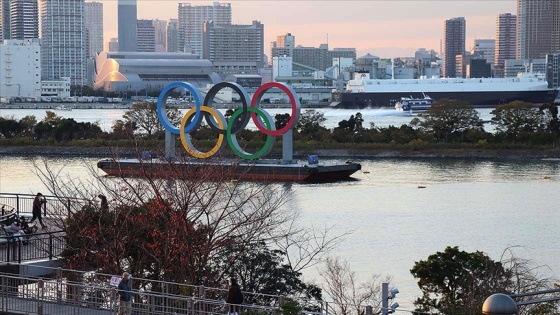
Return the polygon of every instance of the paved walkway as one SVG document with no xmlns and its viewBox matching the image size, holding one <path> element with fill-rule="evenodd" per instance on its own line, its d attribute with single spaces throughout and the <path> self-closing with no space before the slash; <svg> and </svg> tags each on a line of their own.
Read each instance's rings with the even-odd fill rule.
<svg viewBox="0 0 560 315">
<path fill-rule="evenodd" d="M 75 305 L 68 305 L 44 302 L 43 301 L 41 307 L 39 301 L 28 299 L 11 297 L 0 297 L 0 312 L 7 312 L 7 314 L 17 314 L 21 311 L 21 314 L 40 314 L 40 306 L 42 309 L 42 315 L 112 315 L 116 314 L 116 310 L 103 310 L 96 308 L 79 307 Z"/>
</svg>

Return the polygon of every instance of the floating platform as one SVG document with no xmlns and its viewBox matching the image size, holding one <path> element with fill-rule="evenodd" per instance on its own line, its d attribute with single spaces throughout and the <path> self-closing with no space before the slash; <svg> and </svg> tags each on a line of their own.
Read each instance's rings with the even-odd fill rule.
<svg viewBox="0 0 560 315">
<path fill-rule="evenodd" d="M 316 183 L 342 181 L 351 179 L 351 175 L 361 169 L 361 164 L 352 162 L 340 163 L 311 163 L 298 161 L 288 162 L 277 160 L 242 161 L 236 160 L 198 160 L 170 161 L 155 158 L 146 160 L 138 159 L 101 159 L 96 166 L 110 176 L 125 177 L 179 178 L 192 178 L 212 180 L 253 181 L 286 182 L 307 182 Z"/>
</svg>

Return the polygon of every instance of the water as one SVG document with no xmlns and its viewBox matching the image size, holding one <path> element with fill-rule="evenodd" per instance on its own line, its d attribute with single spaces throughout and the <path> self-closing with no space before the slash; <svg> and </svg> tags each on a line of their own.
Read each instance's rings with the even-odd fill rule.
<svg viewBox="0 0 560 315">
<path fill-rule="evenodd" d="M 399 126 L 407 124 L 416 116 L 405 112 L 400 112 L 390 108 L 380 109 L 338 109 L 322 108 L 316 110 L 323 113 L 326 120 L 322 126 L 331 129 L 337 127 L 340 121 L 349 119 L 351 115 L 355 115 L 358 111 L 362 114 L 364 121 L 362 126 L 369 128 L 372 122 L 378 127 Z M 102 130 L 109 132 L 115 121 L 121 119 L 123 115 L 127 110 L 125 109 L 75 109 L 71 111 L 49 110 L 54 112 L 59 116 L 66 118 L 72 118 L 79 122 L 85 122 L 96 123 L 100 126 Z M 34 115 L 39 122 L 45 117 L 46 109 L 0 109 L 0 116 L 7 118 L 13 118 L 17 120 L 29 115 Z M 489 113 L 494 109 L 488 108 L 477 109 L 482 120 L 489 121 L 492 115 Z M 265 109 L 273 117 L 277 114 L 291 113 L 291 109 L 286 108 Z M 493 127 L 488 124 L 485 127 L 487 131 L 492 131 Z M 183 114 L 187 112 L 187 109 L 181 109 Z M 254 124 L 247 127 L 254 129 Z M 225 114 L 225 109 L 220 111 Z"/>
<path fill-rule="evenodd" d="M 558 242 L 560 235 L 557 197 L 560 178 L 560 161 L 492 161 L 392 159 L 361 160 L 363 170 L 370 173 L 359 172 L 354 176 L 358 181 L 325 184 L 287 184 L 283 186 L 292 197 L 287 207 L 301 210 L 301 225 L 334 226 L 333 230 L 340 233 L 352 231 L 331 254 L 349 261 L 361 282 L 374 274 L 389 275 L 401 292 L 395 300 L 401 305 L 400 309 L 413 309 L 412 301 L 421 294 L 410 271 L 416 261 L 423 260 L 448 246 L 456 246 L 465 251 L 483 251 L 497 261 L 505 249 L 512 246 L 521 246 L 514 249 L 516 256 L 533 260 L 536 264 L 548 267 L 541 269 L 542 275 L 558 277 L 560 270 L 560 246 Z M 46 188 L 33 172 L 32 160 L 13 157 L 0 157 L 0 191 L 25 193 L 46 192 Z M 72 178 L 88 179 L 87 166 L 94 166 L 97 159 L 51 158 L 47 160 L 51 167 Z M 305 280 L 321 283 L 320 271 L 315 268 L 304 271 Z"/>
</svg>

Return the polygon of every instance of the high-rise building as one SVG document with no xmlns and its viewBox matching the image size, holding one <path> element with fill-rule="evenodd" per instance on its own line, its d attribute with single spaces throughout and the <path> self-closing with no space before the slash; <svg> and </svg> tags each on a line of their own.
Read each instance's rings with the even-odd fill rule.
<svg viewBox="0 0 560 315">
<path fill-rule="evenodd" d="M 153 24 L 155 32 L 155 51 L 158 52 L 165 52 L 167 49 L 167 20 L 163 20 L 155 19 L 154 21 L 153 19 Z"/>
<path fill-rule="evenodd" d="M 10 39 L 10 0 L 0 0 L 0 42 L 7 39 Z"/>
<path fill-rule="evenodd" d="M 155 28 L 152 20 L 147 20 L 143 19 L 137 21 L 137 52 L 155 52 L 156 43 Z"/>
<path fill-rule="evenodd" d="M 95 57 L 98 52 L 104 51 L 103 46 L 104 42 L 103 37 L 103 4 L 99 2 L 85 2 L 85 24 L 87 44 L 86 45 L 86 58 L 89 59 Z"/>
<path fill-rule="evenodd" d="M 560 1 L 556 0 L 517 0 L 517 59 L 522 59 L 545 58 L 546 54 L 560 52 Z"/>
<path fill-rule="evenodd" d="M 39 16 L 37 0 L 10 0 L 10 39 L 28 39 L 39 38 Z"/>
<path fill-rule="evenodd" d="M 167 30 L 167 44 L 166 51 L 169 52 L 178 52 L 178 20 L 176 19 L 170 19 L 168 23 Z"/>
<path fill-rule="evenodd" d="M 201 57 L 203 49 L 203 26 L 204 22 L 211 21 L 216 25 L 231 25 L 232 16 L 231 11 L 231 3 L 220 4 L 219 2 L 214 2 L 213 5 L 204 5 L 194 6 L 189 3 L 179 3 L 178 14 L 178 21 L 179 25 L 178 32 L 178 51 L 197 54 Z"/>
<path fill-rule="evenodd" d="M 119 51 L 124 51 L 133 52 L 137 51 L 137 5 L 137 0 L 118 0 L 118 31 L 119 47 Z"/>
<path fill-rule="evenodd" d="M 231 74 L 258 74 L 258 69 L 264 67 L 264 25 L 257 21 L 253 21 L 251 25 L 216 25 L 212 21 L 204 23 L 203 32 L 203 59 L 207 59 L 213 62 L 215 72 L 223 78 Z"/>
<path fill-rule="evenodd" d="M 41 6 L 41 56 L 42 76 L 43 80 L 59 80 L 65 77 L 69 77 L 72 85 L 84 85 L 86 81 L 86 65 L 84 11 L 84 0 L 40 0 Z"/>
<path fill-rule="evenodd" d="M 444 28 L 444 51 L 443 76 L 452 78 L 456 77 L 456 56 L 465 54 L 466 27 L 466 21 L 463 16 L 462 17 L 454 18 L 445 21 Z"/>
<path fill-rule="evenodd" d="M 511 13 L 505 13 L 499 15 L 496 19 L 495 51 L 494 68 L 494 77 L 504 77 L 504 61 L 508 59 L 516 59 L 516 49 L 517 19 L 516 15 L 512 15 Z"/>
</svg>

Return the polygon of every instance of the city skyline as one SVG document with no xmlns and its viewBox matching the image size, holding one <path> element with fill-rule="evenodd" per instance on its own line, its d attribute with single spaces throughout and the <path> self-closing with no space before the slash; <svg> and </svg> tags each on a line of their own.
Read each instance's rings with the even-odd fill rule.
<svg viewBox="0 0 560 315">
<path fill-rule="evenodd" d="M 516 0 L 486 1 L 455 1 L 451 2 L 435 1 L 326 1 L 235 1 L 220 1 L 220 3 L 232 3 L 232 24 L 251 24 L 254 19 L 264 24 L 265 36 L 265 54 L 270 55 L 270 42 L 276 40 L 276 36 L 291 32 L 296 38 L 296 45 L 315 47 L 328 42 L 330 48 L 356 48 L 358 56 L 368 53 L 384 57 L 395 56 L 413 56 L 417 48 L 428 48 L 440 52 L 440 41 L 443 37 L 443 27 L 445 20 L 455 17 L 463 17 L 467 20 L 466 49 L 471 50 L 475 38 L 495 38 L 495 22 L 498 15 L 504 13 L 516 14 Z M 177 18 L 178 3 L 190 3 L 194 5 L 210 5 L 215 1 L 138 0 L 138 19 L 166 19 Z M 105 47 L 111 38 L 117 38 L 117 0 L 96 0 L 104 4 Z"/>
</svg>

